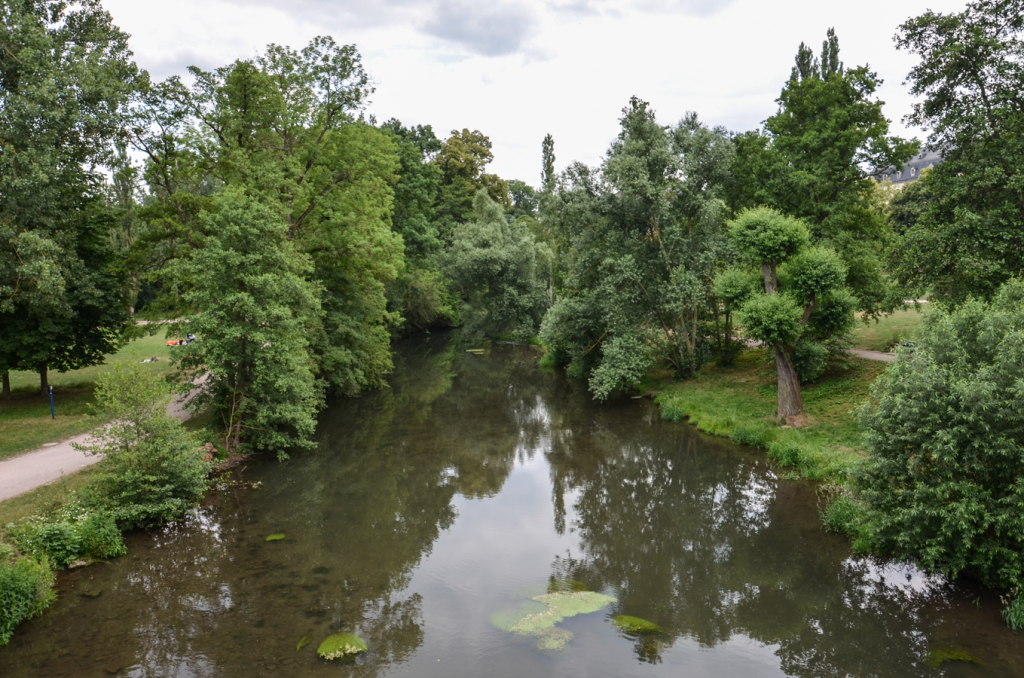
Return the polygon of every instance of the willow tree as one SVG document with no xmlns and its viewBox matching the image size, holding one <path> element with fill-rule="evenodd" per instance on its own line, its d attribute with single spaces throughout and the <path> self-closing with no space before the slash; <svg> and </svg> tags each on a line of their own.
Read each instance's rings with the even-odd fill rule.
<svg viewBox="0 0 1024 678">
<path fill-rule="evenodd" d="M 829 354 L 829 343 L 842 336 L 853 321 L 854 300 L 845 287 L 846 267 L 840 256 L 832 249 L 809 246 L 810 234 L 805 223 L 767 208 L 745 211 L 729 224 L 730 237 L 745 263 L 756 268 L 763 279 L 763 292 L 752 293 L 741 306 L 738 319 L 748 336 L 770 346 L 774 353 L 777 375 L 777 422 L 803 413 L 800 381 L 815 378 L 824 368 Z"/>
<path fill-rule="evenodd" d="M 664 361 L 680 376 L 693 375 L 710 355 L 710 328 L 713 323 L 713 277 L 729 250 L 725 234 L 726 211 L 720 195 L 729 175 L 733 149 L 725 130 L 705 127 L 692 113 L 672 129 L 659 125 L 649 104 L 634 97 L 622 113 L 621 130 L 599 171 L 579 165 L 570 167 L 549 209 L 559 246 L 562 284 L 558 297 L 542 324 L 542 338 L 560 362 L 569 365 L 570 373 L 589 376 L 591 389 L 600 399 L 639 380 L 654 362 Z"/>
</svg>

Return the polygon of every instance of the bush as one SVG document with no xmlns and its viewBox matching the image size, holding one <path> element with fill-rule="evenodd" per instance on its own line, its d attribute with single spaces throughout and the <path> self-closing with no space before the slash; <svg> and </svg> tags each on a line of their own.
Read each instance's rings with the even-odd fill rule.
<svg viewBox="0 0 1024 678">
<path fill-rule="evenodd" d="M 0 646 L 6 645 L 10 640 L 17 625 L 37 615 L 52 603 L 55 597 L 52 587 L 54 580 L 54 575 L 45 559 L 39 562 L 29 557 L 19 556 L 10 545 L 0 543 Z"/>
<path fill-rule="evenodd" d="M 112 424 L 93 433 L 92 445 L 78 447 L 84 450 L 105 456 L 102 469 L 92 488 L 96 502 L 124 527 L 138 527 L 158 524 L 178 518 L 201 499 L 208 485 L 209 464 L 197 438 L 165 412 L 171 394 L 165 385 L 133 364 L 125 368 L 118 366 L 110 373 L 101 377 L 96 396 L 101 410 Z M 96 539 L 101 542 L 111 536 L 97 525 Z"/>
<path fill-rule="evenodd" d="M 1024 420 L 1020 404 L 1024 395 L 1024 282 L 1014 280 L 1003 287 L 990 304 L 972 300 L 952 312 L 934 312 L 925 317 L 921 339 L 915 350 L 901 349 L 896 363 L 879 379 L 862 414 L 872 458 L 857 478 L 873 538 L 879 547 L 899 557 L 915 559 L 923 568 L 953 577 L 966 570 L 990 585 L 1008 589 L 1024 583 Z"/>
<path fill-rule="evenodd" d="M 857 507 L 851 497 L 844 493 L 835 496 L 828 502 L 821 514 L 822 521 L 826 528 L 832 531 L 852 535 L 857 533 L 856 527 L 858 515 Z"/>
<path fill-rule="evenodd" d="M 803 448 L 799 445 L 791 442 L 772 442 L 768 447 L 768 457 L 783 467 L 799 465 L 805 456 Z"/>
<path fill-rule="evenodd" d="M 85 509 L 74 500 L 58 512 L 46 517 L 31 519 L 21 524 L 8 526 L 6 536 L 22 553 L 61 569 L 82 558 L 98 559 L 119 556 L 126 553 L 126 548 L 113 516 L 106 511 Z"/>
<path fill-rule="evenodd" d="M 768 447 L 771 440 L 774 435 L 772 431 L 766 428 L 749 428 L 738 424 L 733 430 L 730 436 L 731 440 L 741 445 L 762 448 Z"/>
<path fill-rule="evenodd" d="M 1011 629 L 1018 630 L 1024 629 L 1024 599 L 1019 590 L 1016 589 L 1011 592 L 1011 599 L 1002 598 L 1007 607 L 1001 613 L 1005 622 Z"/>
</svg>

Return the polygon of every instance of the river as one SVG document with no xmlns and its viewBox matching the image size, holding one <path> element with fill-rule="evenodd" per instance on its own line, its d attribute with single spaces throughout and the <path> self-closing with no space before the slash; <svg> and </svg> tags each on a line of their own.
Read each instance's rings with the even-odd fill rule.
<svg viewBox="0 0 1024 678">
<path fill-rule="evenodd" d="M 822 530 L 814 485 L 780 478 L 761 452 L 703 435 L 687 425 L 663 422 L 651 401 L 626 398 L 601 405 L 591 400 L 583 383 L 539 369 L 532 348 L 492 345 L 482 353 L 468 353 L 454 332 L 403 342 L 398 348 L 390 389 L 335 401 L 321 414 L 317 449 L 282 462 L 255 459 L 223 478 L 199 510 L 167 529 L 128 535 L 128 556 L 59 575 L 59 601 L 41 617 L 24 624 L 0 654 L 0 676 L 238 677 L 285 676 L 517 677 L 522 676 L 814 676 L 1024 676 L 1023 643 L 1000 622 L 998 595 L 924 575 L 910 566 L 855 556 L 846 538 Z M 500 611 L 547 604 L 530 598 L 583 589 L 614 599 L 598 610 L 558 621 L 556 650 L 536 635 L 509 632 Z M 314 652 L 325 636 L 352 631 L 366 640 L 369 650 L 354 659 L 325 661 Z M 618 615 L 636 616 L 661 628 L 635 635 L 613 623 Z M 933 666 L 944 655 L 982 662 L 949 661 Z"/>
</svg>

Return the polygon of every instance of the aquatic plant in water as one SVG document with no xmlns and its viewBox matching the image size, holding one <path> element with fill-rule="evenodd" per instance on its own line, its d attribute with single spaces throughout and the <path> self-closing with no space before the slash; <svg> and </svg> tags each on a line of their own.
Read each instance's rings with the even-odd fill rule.
<svg viewBox="0 0 1024 678">
<path fill-rule="evenodd" d="M 348 633 L 340 633 L 331 635 L 322 642 L 317 651 L 318 655 L 325 659 L 330 660 L 349 655 L 354 655 L 367 650 L 367 646 L 364 640 L 354 634 Z"/>
<path fill-rule="evenodd" d="M 620 628 L 626 633 L 632 635 L 652 635 L 661 633 L 662 629 L 659 625 L 641 618 L 625 615 L 618 615 L 612 618 L 613 624 Z"/>
<path fill-rule="evenodd" d="M 311 637 L 307 634 L 302 637 L 297 644 L 296 649 L 298 651 L 303 649 L 307 645 L 311 642 Z"/>
<path fill-rule="evenodd" d="M 286 535 L 283 533 L 275 533 L 267 536 L 265 541 L 269 542 L 281 540 L 285 539 Z"/>
<path fill-rule="evenodd" d="M 596 612 L 615 601 L 614 598 L 590 591 L 562 591 L 538 596 L 514 609 L 500 611 L 491 616 L 492 624 L 503 630 L 519 635 L 536 638 L 538 648 L 553 650 L 563 648 L 572 637 L 572 633 L 564 629 L 554 628 L 556 624 L 569 617 Z"/>
<path fill-rule="evenodd" d="M 939 647 L 930 649 L 924 663 L 933 668 L 937 668 L 942 664 L 946 662 L 957 661 L 983 665 L 982 661 L 973 655 L 966 651 L 958 648 L 950 647 Z"/>
</svg>

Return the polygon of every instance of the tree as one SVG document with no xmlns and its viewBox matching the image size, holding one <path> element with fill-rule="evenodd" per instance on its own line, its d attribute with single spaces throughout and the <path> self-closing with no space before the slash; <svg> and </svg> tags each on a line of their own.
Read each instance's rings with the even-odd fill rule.
<svg viewBox="0 0 1024 678">
<path fill-rule="evenodd" d="M 556 181 L 554 143 L 553 137 L 547 133 L 542 143 L 542 192 L 550 194 L 554 192 Z"/>
<path fill-rule="evenodd" d="M 926 315 L 916 348 L 900 350 L 896 363 L 886 371 L 872 389 L 871 399 L 862 412 L 871 458 L 858 481 L 871 535 L 879 549 L 917 562 L 926 569 L 953 577 L 966 571 L 989 585 L 1007 589 L 1024 585 L 1024 484 L 1024 429 L 1021 422 L 1021 385 L 1024 381 L 1024 282 L 1018 279 L 1005 283 L 990 302 L 972 299 L 952 311 L 934 310 Z"/>
<path fill-rule="evenodd" d="M 462 317 L 470 332 L 483 331 L 493 335 L 509 333 L 518 340 L 527 341 L 535 335 L 547 304 L 545 259 L 550 255 L 543 246 L 536 243 L 524 224 L 508 219 L 500 206 L 491 199 L 485 189 L 479 189 L 474 201 L 475 220 L 457 226 L 453 234 L 453 243 L 442 260 L 443 268 L 466 305 Z"/>
<path fill-rule="evenodd" d="M 113 309 L 124 306 L 115 294 L 119 285 L 114 269 L 93 238 L 102 210 L 97 201 L 102 178 L 99 168 L 107 161 L 113 142 L 122 131 L 128 98 L 146 79 L 132 61 L 126 38 L 96 0 L 70 4 L 57 0 L 14 0 L 0 8 L 0 190 L 0 373 L 14 368 L 40 370 L 42 390 L 46 391 L 46 370 L 51 366 L 69 370 L 102 361 L 103 354 L 114 348 L 125 318 Z"/>
<path fill-rule="evenodd" d="M 567 172 L 552 209 L 561 260 L 566 267 L 560 293 L 543 323 L 541 337 L 559 363 L 568 364 L 571 374 L 590 377 L 590 389 L 602 400 L 614 391 L 637 382 L 654 361 L 664 361 L 680 376 L 693 375 L 710 355 L 710 327 L 714 317 L 712 286 L 715 271 L 729 255 L 725 233 L 726 207 L 720 198 L 732 158 L 732 146 L 724 129 L 708 129 L 691 113 L 671 130 L 660 126 L 648 104 L 634 97 L 623 111 L 620 135 L 610 148 L 600 172 L 575 164 Z"/>
<path fill-rule="evenodd" d="M 317 37 L 299 52 L 273 44 L 252 60 L 240 60 L 212 71 L 191 68 L 195 83 L 188 88 L 175 76 L 146 92 L 133 131 L 133 143 L 148 156 L 147 179 L 162 207 L 153 218 L 155 253 L 162 258 L 188 258 L 205 246 L 202 217 L 212 206 L 211 197 L 225 186 L 238 187 L 275 211 L 287 227 L 286 236 L 296 249 L 309 255 L 314 267 L 306 276 L 321 283 L 323 313 L 307 347 L 316 357 L 316 366 L 333 390 L 350 394 L 381 385 L 391 365 L 389 328 L 398 320 L 387 308 L 386 287 L 403 266 L 402 238 L 391 229 L 394 184 L 400 160 L 394 136 L 353 118 L 372 90 L 355 46 L 338 46 L 329 38 Z M 173 294 L 198 284 L 197 279 L 164 279 Z M 169 275 L 191 273 L 196 268 L 166 266 Z"/>
<path fill-rule="evenodd" d="M 743 212 L 729 224 L 730 237 L 742 258 L 759 269 L 763 280 L 763 294 L 753 294 L 742 305 L 738 319 L 749 336 L 773 348 L 777 373 L 777 421 L 782 422 L 803 412 L 799 381 L 813 378 L 823 371 L 828 355 L 828 341 L 841 336 L 852 324 L 854 303 L 845 289 L 846 269 L 844 262 L 834 250 L 819 247 L 809 248 L 810 234 L 805 223 L 768 208 L 758 208 Z M 727 286 L 727 280 L 720 279 L 719 287 Z"/>
<path fill-rule="evenodd" d="M 914 225 L 890 249 L 894 276 L 914 294 L 929 290 L 935 299 L 958 303 L 972 296 L 990 298 L 1004 281 L 1024 271 L 1024 188 L 1024 92 L 1024 3 L 1020 0 L 984 0 L 969 3 L 962 12 L 947 14 L 927 12 L 902 24 L 896 37 L 897 47 L 920 56 L 921 62 L 907 75 L 911 93 L 921 98 L 906 121 L 930 129 L 929 147 L 942 152 L 944 161 L 930 170 L 927 183 L 935 195 Z"/>
<path fill-rule="evenodd" d="M 189 406 L 197 412 L 211 406 L 223 424 L 224 439 L 229 453 L 271 450 L 284 459 L 289 448 L 313 446 L 310 440 L 322 399 L 321 390 L 314 378 L 315 362 L 309 351 L 310 335 L 314 335 L 320 324 L 320 289 L 307 279 L 314 268 L 309 255 L 300 253 L 288 239 L 288 226 L 278 212 L 235 189 L 225 189 L 216 200 L 216 211 L 203 212 L 199 218 L 206 244 L 190 258 L 177 261 L 182 276 L 195 282 L 184 298 L 189 307 L 199 310 L 187 315 L 187 329 L 199 339 L 177 349 L 176 362 L 185 393 L 197 392 Z"/>
<path fill-rule="evenodd" d="M 197 438 L 166 412 L 172 393 L 165 382 L 145 372 L 136 361 L 126 366 L 118 365 L 111 372 L 101 375 L 96 392 L 98 413 L 109 423 L 95 430 L 85 445 L 73 444 L 76 449 L 105 457 L 102 472 L 91 487 L 98 501 L 126 528 L 158 524 L 178 518 L 200 501 L 208 486 L 209 465 Z"/>
<path fill-rule="evenodd" d="M 802 43 L 798 51 L 792 75 L 778 98 L 779 111 L 765 121 L 764 130 L 737 136 L 736 178 L 729 193 L 734 211 L 765 205 L 806 221 L 815 244 L 835 249 L 842 257 L 847 269 L 846 284 L 855 295 L 861 309 L 873 314 L 892 308 L 898 301 L 890 293 L 881 273 L 881 259 L 886 237 L 885 219 L 871 203 L 873 176 L 892 166 L 901 167 L 917 150 L 918 144 L 889 135 L 889 123 L 882 113 L 883 102 L 872 97 L 882 81 L 866 66 L 847 68 L 839 60 L 838 40 L 831 29 L 823 45 L 820 60 Z"/>
<path fill-rule="evenodd" d="M 441 150 L 434 159 L 443 175 L 437 206 L 438 221 L 442 239 L 449 243 L 455 225 L 468 221 L 473 217 L 476 192 L 484 188 L 490 197 L 504 209 L 511 207 L 508 184 L 498 176 L 484 172 L 485 167 L 493 160 L 492 144 L 489 138 L 478 130 L 452 130 L 451 136 L 442 143 Z"/>
</svg>

